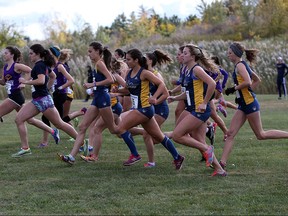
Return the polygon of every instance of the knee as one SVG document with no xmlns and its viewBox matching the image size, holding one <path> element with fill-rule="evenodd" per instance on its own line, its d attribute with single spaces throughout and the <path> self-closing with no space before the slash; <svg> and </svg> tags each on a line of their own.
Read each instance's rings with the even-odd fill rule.
<svg viewBox="0 0 288 216">
<path fill-rule="evenodd" d="M 177 133 L 172 132 L 171 137 L 172 140 L 178 143 L 181 143 L 181 136 L 177 135 Z"/>
<path fill-rule="evenodd" d="M 265 138 L 265 134 L 262 132 L 255 134 L 257 139 L 260 140 L 264 140 Z"/>
<path fill-rule="evenodd" d="M 35 122 L 31 119 L 29 119 L 28 118 L 27 123 L 33 125 L 34 123 Z"/>
</svg>

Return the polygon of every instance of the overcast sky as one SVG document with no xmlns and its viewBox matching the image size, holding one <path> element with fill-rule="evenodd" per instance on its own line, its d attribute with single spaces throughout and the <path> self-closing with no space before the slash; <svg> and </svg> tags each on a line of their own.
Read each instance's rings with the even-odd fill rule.
<svg viewBox="0 0 288 216">
<path fill-rule="evenodd" d="M 98 26 L 110 26 L 114 20 L 118 15 L 124 13 L 128 18 L 132 11 L 138 12 L 141 5 L 143 5 L 145 9 L 153 8 L 157 14 L 164 16 L 165 13 L 168 18 L 169 16 L 176 15 L 183 20 L 191 14 L 199 16 L 199 12 L 196 10 L 197 5 L 201 5 L 201 0 L 100 0 L 80 0 L 76 1 L 70 0 L 0 0 L 0 19 L 6 21 L 10 24 L 16 24 L 17 28 L 32 39 L 38 39 L 43 40 L 44 38 L 43 32 L 41 26 L 43 26 L 43 18 L 46 17 L 54 18 L 56 13 L 58 17 L 66 22 L 70 30 L 74 30 L 76 19 L 89 23 L 95 32 Z M 204 0 L 204 2 L 209 3 L 215 0 Z"/>
</svg>

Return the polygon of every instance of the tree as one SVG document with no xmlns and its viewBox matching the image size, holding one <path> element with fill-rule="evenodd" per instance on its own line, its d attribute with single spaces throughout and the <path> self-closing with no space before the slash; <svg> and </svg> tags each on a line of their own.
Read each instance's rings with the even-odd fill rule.
<svg viewBox="0 0 288 216">
<path fill-rule="evenodd" d="M 9 23 L 2 20 L 1 22 L 0 20 L 0 47 L 1 49 L 6 47 L 8 45 L 15 45 L 21 47 L 25 45 L 26 43 L 25 38 L 28 39 L 28 38 L 23 35 L 22 34 L 21 32 L 17 31 L 15 24 L 9 24 Z"/>
<path fill-rule="evenodd" d="M 275 37 L 276 35 L 283 34 L 287 32 L 288 26 L 288 19 L 287 15 L 288 11 L 288 1 L 286 0 L 261 0 L 257 8 L 257 17 L 258 17 L 257 21 L 259 29 L 260 34 L 261 34 L 266 37 Z"/>
</svg>

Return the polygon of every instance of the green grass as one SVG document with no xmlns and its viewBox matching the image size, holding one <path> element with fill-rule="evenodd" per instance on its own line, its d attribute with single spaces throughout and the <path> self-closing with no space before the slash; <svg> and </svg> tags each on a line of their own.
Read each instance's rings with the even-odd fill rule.
<svg viewBox="0 0 288 216">
<path fill-rule="evenodd" d="M 248 124 L 246 123 L 236 138 L 235 145 L 228 164 L 228 178 L 213 178 L 209 176 L 212 172 L 211 168 L 206 168 L 204 164 L 199 162 L 200 155 L 197 150 L 176 144 L 178 151 L 186 157 L 182 171 L 175 171 L 170 154 L 160 145 L 155 146 L 156 167 L 151 169 L 144 168 L 143 163 L 147 161 L 146 151 L 141 137 L 135 137 L 138 149 L 144 160 L 130 167 L 123 167 L 122 162 L 128 158 L 128 149 L 122 141 L 106 131 L 99 162 L 93 163 L 86 163 L 77 156 L 77 162 L 72 167 L 58 160 L 56 153 L 68 153 L 74 144 L 68 141 L 69 137 L 62 131 L 61 136 L 61 144 L 55 145 L 51 136 L 49 147 L 40 150 L 36 146 L 40 143 L 42 131 L 28 125 L 30 146 L 34 154 L 21 158 L 11 158 L 10 155 L 19 149 L 19 135 L 14 122 L 15 112 L 3 118 L 5 123 L 1 123 L 0 180 L 0 215 L 128 215 L 257 215 L 288 215 L 288 209 L 288 187 L 287 163 L 288 149 L 287 140 L 276 140 L 258 141 L 255 137 Z M 277 95 L 259 95 L 263 125 L 264 129 L 279 129 L 288 130 L 287 115 L 288 101 L 277 100 Z M 218 127 L 215 148 L 216 156 L 220 158 L 223 145 L 223 135 Z M 171 114 L 169 119 L 165 124 L 162 130 L 172 130 L 174 119 L 174 106 L 171 106 Z M 89 104 L 74 100 L 72 110 L 78 109 Z M 228 118 L 224 119 L 228 126 L 233 113 L 232 109 L 228 111 Z M 232 96 L 227 98 L 232 100 Z"/>
</svg>

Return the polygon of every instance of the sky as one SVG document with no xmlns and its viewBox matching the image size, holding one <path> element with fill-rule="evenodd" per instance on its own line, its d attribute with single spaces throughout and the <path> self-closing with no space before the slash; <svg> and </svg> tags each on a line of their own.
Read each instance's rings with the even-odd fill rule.
<svg viewBox="0 0 288 216">
<path fill-rule="evenodd" d="M 0 0 L 0 20 L 4 20 L 7 24 L 15 24 L 17 30 L 28 36 L 33 40 L 37 39 L 41 41 L 45 39 L 43 32 L 43 20 L 48 18 L 52 19 L 56 16 L 67 24 L 69 30 L 73 31 L 76 30 L 77 23 L 89 23 L 95 32 L 99 26 L 110 26 L 118 15 L 124 13 L 128 18 L 133 11 L 137 14 L 141 5 L 146 9 L 153 8 L 157 14 L 163 17 L 165 15 L 169 17 L 176 15 L 183 20 L 190 15 L 195 15 L 200 16 L 197 6 L 202 4 L 200 0 L 101 0 L 49 0 Z M 210 4 L 213 0 L 204 0 L 204 2 Z"/>
</svg>

